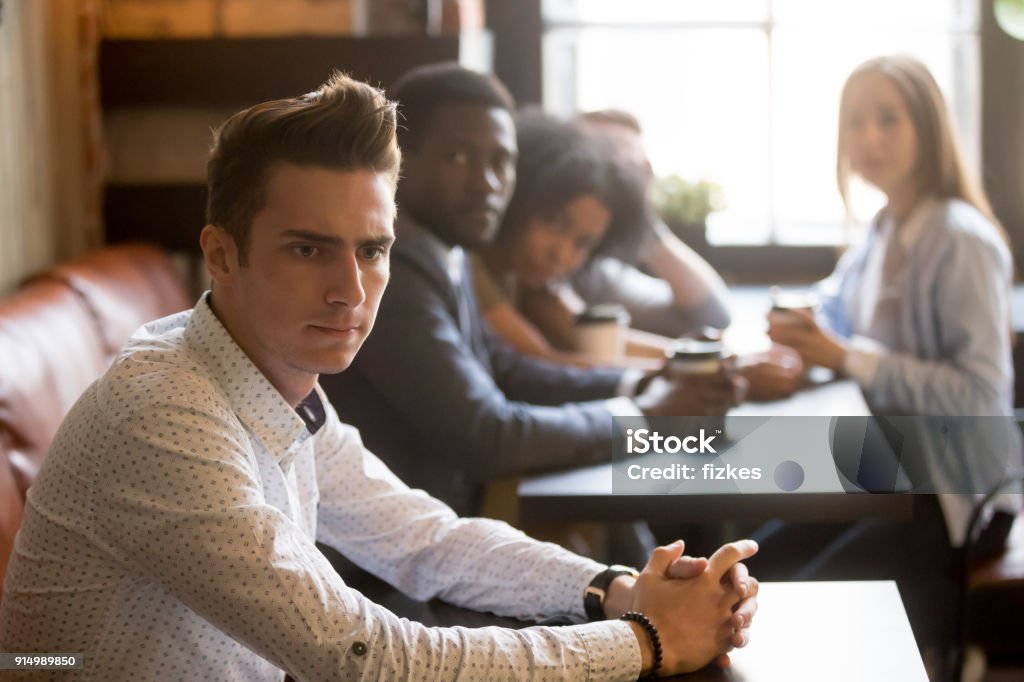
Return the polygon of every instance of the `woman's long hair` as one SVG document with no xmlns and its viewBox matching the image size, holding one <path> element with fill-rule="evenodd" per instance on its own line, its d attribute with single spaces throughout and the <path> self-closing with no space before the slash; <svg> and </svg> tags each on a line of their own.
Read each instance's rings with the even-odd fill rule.
<svg viewBox="0 0 1024 682">
<path fill-rule="evenodd" d="M 890 55 L 873 58 L 856 67 L 845 82 L 841 95 L 837 147 L 837 184 L 845 206 L 850 211 L 849 185 L 851 172 L 849 156 L 845 149 L 844 134 L 846 127 L 846 105 L 851 83 L 862 74 L 875 72 L 884 75 L 896 86 L 906 106 L 917 136 L 918 159 L 915 169 L 917 189 L 921 196 L 931 196 L 942 199 L 956 198 L 971 204 L 995 225 L 1006 241 L 1005 232 L 993 213 L 989 201 L 980 185 L 973 180 L 967 171 L 947 107 L 937 83 L 925 65 L 915 58 L 907 55 Z"/>
</svg>

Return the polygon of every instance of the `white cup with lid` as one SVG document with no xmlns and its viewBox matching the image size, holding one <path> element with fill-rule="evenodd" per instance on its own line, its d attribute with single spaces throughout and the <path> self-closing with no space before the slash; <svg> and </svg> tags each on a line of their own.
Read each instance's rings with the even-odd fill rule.
<svg viewBox="0 0 1024 682">
<path fill-rule="evenodd" d="M 687 338 L 683 338 L 675 341 L 666 351 L 666 357 L 673 370 L 690 375 L 707 375 L 717 373 L 720 369 L 724 353 L 724 348 L 721 341 L 713 340 L 703 340 Z"/>
<path fill-rule="evenodd" d="M 621 358 L 625 353 L 627 331 L 629 327 L 630 316 L 623 306 L 616 304 L 599 304 L 589 308 L 578 316 L 575 323 L 575 340 L 577 352 L 602 360 L 613 360 Z"/>
<path fill-rule="evenodd" d="M 783 292 L 776 289 L 771 292 L 772 306 L 768 315 L 769 323 L 773 325 L 785 325 L 808 326 L 807 320 L 799 313 L 814 314 L 818 305 L 817 295 L 812 292 Z"/>
</svg>

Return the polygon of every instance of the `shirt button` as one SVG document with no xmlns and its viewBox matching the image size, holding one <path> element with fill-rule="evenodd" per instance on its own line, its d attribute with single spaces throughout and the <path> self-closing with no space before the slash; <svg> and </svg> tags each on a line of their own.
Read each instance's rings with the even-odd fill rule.
<svg viewBox="0 0 1024 682">
<path fill-rule="evenodd" d="M 354 655 L 359 656 L 364 656 L 367 652 L 367 646 L 364 642 L 358 641 L 352 645 L 351 650 Z"/>
</svg>

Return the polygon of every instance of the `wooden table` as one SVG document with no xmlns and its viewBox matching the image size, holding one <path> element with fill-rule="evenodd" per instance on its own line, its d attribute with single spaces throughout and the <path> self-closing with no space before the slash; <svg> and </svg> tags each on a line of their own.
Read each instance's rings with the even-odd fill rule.
<svg viewBox="0 0 1024 682">
<path fill-rule="evenodd" d="M 895 582 L 890 581 L 862 582 L 844 582 L 762 583 L 759 595 L 759 609 L 754 621 L 751 642 L 746 648 L 732 652 L 732 669 L 722 670 L 712 666 L 697 672 L 669 678 L 686 682 L 904 682 L 928 682 Z M 523 628 L 535 624 L 471 611 L 439 602 L 417 602 L 402 595 L 380 581 L 358 585 L 365 595 L 399 615 L 431 626 L 502 627 Z"/>
<path fill-rule="evenodd" d="M 876 495 L 839 493 L 839 488 L 825 492 L 710 494 L 654 494 L 630 495 L 613 493 L 611 463 L 524 479 L 518 486 L 519 518 L 521 523 L 651 521 L 708 522 L 779 519 L 797 522 L 843 522 L 867 518 L 906 520 L 912 517 L 912 500 L 909 495 Z M 729 417 L 868 416 L 870 411 L 858 386 L 852 381 L 821 382 L 821 374 L 813 373 L 816 384 L 784 400 L 761 403 L 746 403 L 731 411 Z M 747 286 L 730 289 L 733 324 L 724 334 L 729 352 L 752 353 L 768 348 L 766 315 L 771 301 L 768 287 Z"/>
<path fill-rule="evenodd" d="M 905 521 L 912 518 L 912 496 L 904 494 L 818 493 L 627 495 L 614 495 L 611 490 L 611 464 L 523 480 L 518 489 L 519 517 L 522 524 L 646 521 L 664 523 L 711 523 L 727 521 L 764 521 L 775 519 L 793 522 L 836 523 L 871 518 Z"/>
<path fill-rule="evenodd" d="M 710 667 L 696 673 L 670 678 L 690 682 L 822 682 L 927 682 L 927 676 L 895 583 L 890 581 L 870 582 L 762 583 L 758 599 L 759 609 L 753 624 L 751 642 L 746 648 L 731 653 L 733 665 L 729 671 Z"/>
<path fill-rule="evenodd" d="M 839 484 L 825 492 L 781 492 L 718 494 L 690 493 L 679 487 L 670 494 L 616 494 L 613 490 L 613 465 L 609 463 L 523 479 L 518 486 L 519 518 L 522 523 L 647 521 L 700 523 L 740 520 L 767 520 L 773 518 L 797 522 L 842 522 L 868 518 L 911 519 L 912 501 L 910 495 L 878 495 L 842 493 Z M 864 416 L 869 412 L 857 385 L 849 380 L 819 385 L 783 401 L 745 404 L 730 412 L 730 417 L 841 415 Z"/>
</svg>

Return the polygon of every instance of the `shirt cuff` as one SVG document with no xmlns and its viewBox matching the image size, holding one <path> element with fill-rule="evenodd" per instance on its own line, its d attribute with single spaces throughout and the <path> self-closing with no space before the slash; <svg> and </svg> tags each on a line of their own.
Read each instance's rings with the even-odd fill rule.
<svg viewBox="0 0 1024 682">
<path fill-rule="evenodd" d="M 619 620 L 609 620 L 573 626 L 583 644 L 589 659 L 589 679 L 612 680 L 637 680 L 642 668 L 642 658 L 639 641 L 627 622 Z"/>
<path fill-rule="evenodd" d="M 585 557 L 573 555 L 574 565 L 569 567 L 563 584 L 569 589 L 563 594 L 566 601 L 561 612 L 572 617 L 575 622 L 586 623 L 587 619 L 584 601 L 585 590 L 600 573 L 607 569 L 608 565 L 597 562 Z"/>
<path fill-rule="evenodd" d="M 881 359 L 888 354 L 888 350 L 881 344 L 869 338 L 861 336 L 852 336 L 850 340 L 850 345 L 843 359 L 843 371 L 852 378 L 864 389 L 870 389 L 877 374 L 878 367 Z"/>
<path fill-rule="evenodd" d="M 627 397 L 617 397 L 604 400 L 604 405 L 613 417 L 636 417 L 643 418 L 644 414 L 632 399 Z"/>
<path fill-rule="evenodd" d="M 616 396 L 625 396 L 630 397 L 636 395 L 636 390 L 645 373 L 642 369 L 631 368 L 624 371 L 617 387 Z"/>
</svg>

